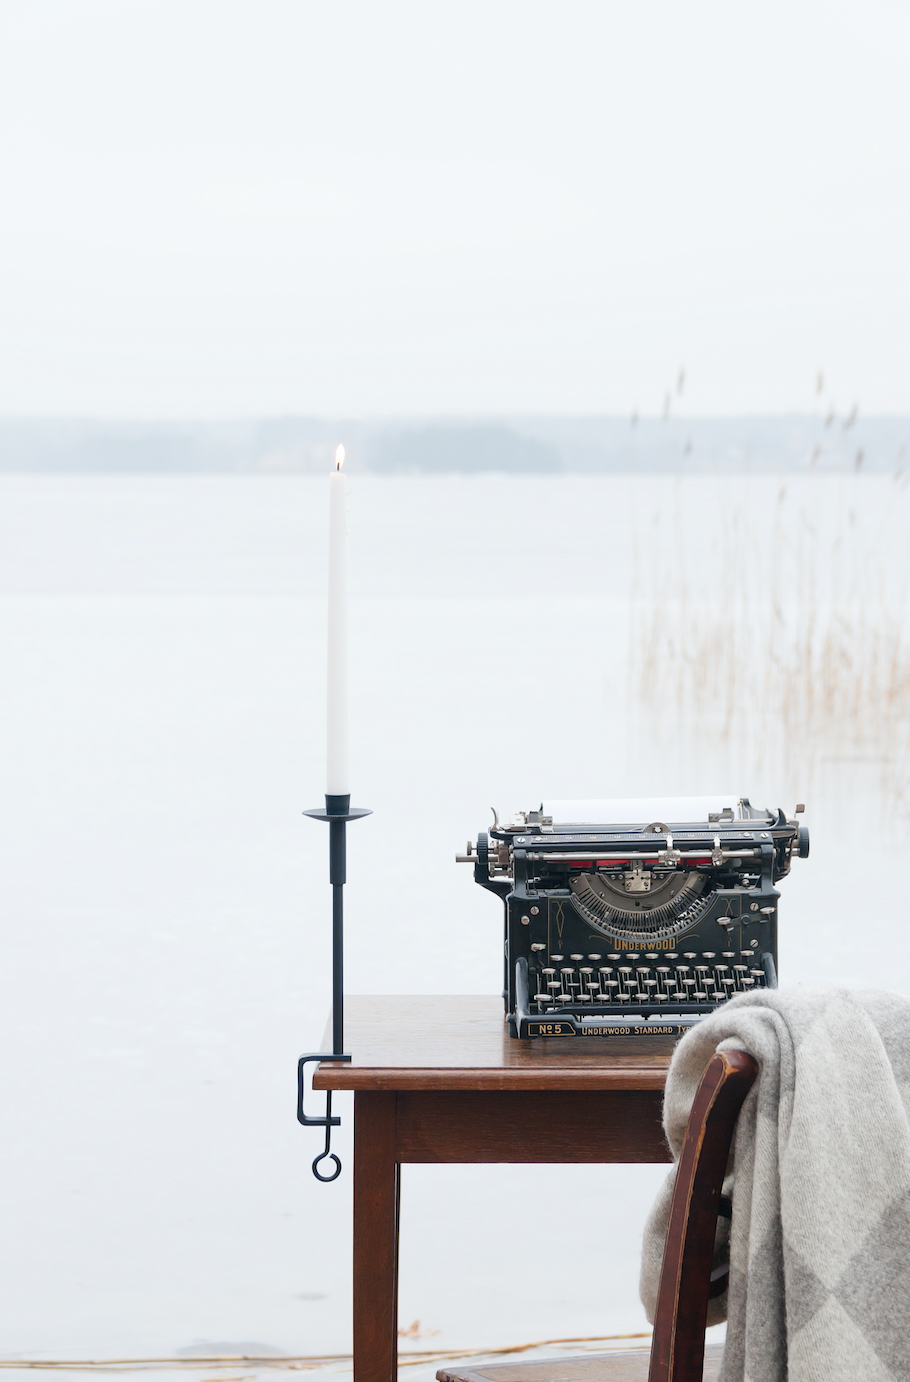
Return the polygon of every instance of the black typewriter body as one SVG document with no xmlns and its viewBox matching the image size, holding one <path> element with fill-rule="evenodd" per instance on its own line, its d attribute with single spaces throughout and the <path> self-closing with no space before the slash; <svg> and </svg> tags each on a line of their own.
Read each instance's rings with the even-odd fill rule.
<svg viewBox="0 0 910 1382">
<path fill-rule="evenodd" d="M 517 1038 L 588 1036 L 668 1035 L 681 1033 L 734 994 L 777 985 L 778 881 L 789 872 L 791 857 L 809 855 L 808 830 L 782 813 L 753 808 L 745 798 L 706 816 L 705 821 L 678 819 L 571 823 L 542 810 L 520 813 L 509 825 L 480 834 L 461 861 L 473 863 L 476 882 L 501 896 L 505 907 L 504 998 L 510 1033 Z"/>
</svg>

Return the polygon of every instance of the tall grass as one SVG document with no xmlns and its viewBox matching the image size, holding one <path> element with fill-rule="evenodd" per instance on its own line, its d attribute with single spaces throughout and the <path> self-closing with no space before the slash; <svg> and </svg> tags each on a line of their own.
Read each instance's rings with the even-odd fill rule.
<svg viewBox="0 0 910 1382">
<path fill-rule="evenodd" d="M 656 491 L 647 523 L 639 524 L 630 655 L 631 691 L 669 737 L 693 735 L 712 744 L 741 772 L 780 772 L 809 786 L 823 761 L 852 758 L 877 763 L 889 799 L 910 808 L 910 646 L 906 581 L 910 573 L 910 499 L 903 478 L 859 475 L 806 477 L 793 482 L 735 478 L 675 481 Z"/>
</svg>

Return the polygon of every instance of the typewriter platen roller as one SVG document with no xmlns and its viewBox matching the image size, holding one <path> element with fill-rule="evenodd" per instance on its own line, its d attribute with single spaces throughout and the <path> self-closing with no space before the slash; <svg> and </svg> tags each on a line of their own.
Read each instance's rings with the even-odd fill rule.
<svg viewBox="0 0 910 1382">
<path fill-rule="evenodd" d="M 476 882 L 502 897 L 505 910 L 505 1002 L 510 1031 L 516 1037 L 667 1035 L 686 1029 L 736 993 L 777 985 L 777 882 L 790 871 L 791 858 L 809 856 L 808 829 L 783 813 L 752 807 L 747 798 L 720 797 L 543 803 L 539 810 L 519 812 L 508 825 L 495 824 L 456 859 L 473 865 Z"/>
</svg>

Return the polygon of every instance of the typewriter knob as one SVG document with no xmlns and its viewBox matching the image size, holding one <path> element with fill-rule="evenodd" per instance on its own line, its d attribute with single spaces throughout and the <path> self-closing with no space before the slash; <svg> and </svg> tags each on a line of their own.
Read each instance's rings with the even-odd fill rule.
<svg viewBox="0 0 910 1382">
<path fill-rule="evenodd" d="M 810 849 L 810 843 L 808 827 L 800 825 L 798 833 L 797 847 L 798 849 L 798 857 L 804 859 L 809 857 Z"/>
</svg>

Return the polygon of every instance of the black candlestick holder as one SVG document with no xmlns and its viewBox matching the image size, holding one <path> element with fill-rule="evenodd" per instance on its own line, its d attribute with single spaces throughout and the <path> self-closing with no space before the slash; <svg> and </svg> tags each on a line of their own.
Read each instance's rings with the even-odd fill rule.
<svg viewBox="0 0 910 1382">
<path fill-rule="evenodd" d="M 304 1088 L 306 1063 L 326 1061 L 350 1062 L 351 1055 L 343 1052 L 343 891 L 346 878 L 346 823 L 373 813 L 368 809 L 350 807 L 350 794 L 326 794 L 324 811 L 317 808 L 305 811 L 305 815 L 329 824 L 330 881 L 333 895 L 332 908 L 333 924 L 332 935 L 333 975 L 332 1000 L 332 1051 L 301 1055 L 298 1062 L 298 1083 L 297 1116 L 300 1124 L 325 1128 L 325 1148 L 312 1162 L 314 1177 L 323 1182 L 332 1182 L 339 1176 L 342 1169 L 340 1159 L 331 1150 L 331 1128 L 340 1125 L 340 1118 L 331 1114 L 332 1091 L 326 1091 L 326 1111 L 324 1116 L 311 1117 L 304 1112 Z M 327 1158 L 334 1162 L 334 1171 L 324 1176 L 317 1167 Z"/>
</svg>

